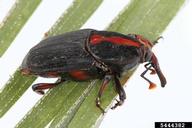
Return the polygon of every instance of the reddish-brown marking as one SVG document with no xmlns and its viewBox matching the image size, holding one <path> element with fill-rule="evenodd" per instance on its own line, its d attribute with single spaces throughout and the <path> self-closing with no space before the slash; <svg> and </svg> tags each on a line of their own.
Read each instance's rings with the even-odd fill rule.
<svg viewBox="0 0 192 128">
<path fill-rule="evenodd" d="M 46 75 L 49 77 L 58 77 L 59 76 L 57 72 L 48 72 Z"/>
<path fill-rule="evenodd" d="M 106 41 L 111 42 L 115 44 L 125 45 L 130 46 L 140 47 L 141 44 L 137 42 L 127 39 L 120 37 L 113 36 L 111 37 L 106 37 L 99 35 L 92 35 L 90 41 L 92 45 L 93 43 L 93 45 L 101 43 L 102 41 Z"/>
<path fill-rule="evenodd" d="M 44 32 L 44 37 L 47 37 L 48 36 L 48 32 L 46 32 L 45 34 Z"/>
<path fill-rule="evenodd" d="M 30 75 L 31 73 L 31 71 L 29 69 L 25 68 L 26 69 L 21 69 L 21 74 L 24 75 Z"/>
<path fill-rule="evenodd" d="M 137 39 L 146 46 L 150 48 L 154 47 L 153 46 L 153 44 L 151 42 L 140 35 L 137 35 Z"/>
<path fill-rule="evenodd" d="M 156 88 L 156 84 L 152 83 L 150 83 L 149 88 L 151 90 Z"/>
<path fill-rule="evenodd" d="M 73 71 L 69 72 L 69 73 L 71 77 L 76 79 L 79 80 L 86 80 L 90 78 L 90 77 L 86 71 L 76 70 L 77 71 Z"/>
<path fill-rule="evenodd" d="M 56 85 L 57 84 L 45 83 L 39 83 L 36 89 L 39 90 L 49 89 L 55 87 Z"/>
</svg>

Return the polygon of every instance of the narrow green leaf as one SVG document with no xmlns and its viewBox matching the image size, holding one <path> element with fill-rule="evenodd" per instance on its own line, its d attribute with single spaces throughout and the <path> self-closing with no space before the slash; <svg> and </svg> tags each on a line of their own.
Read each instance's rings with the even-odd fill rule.
<svg viewBox="0 0 192 128">
<path fill-rule="evenodd" d="M 22 76 L 19 71 L 16 71 L 15 73 L 6 85 L 1 91 L 0 89 L 0 117 L 2 117 L 9 109 L 21 96 L 28 88 L 31 83 L 35 80 L 35 77 L 31 76 L 27 77 L 28 76 Z"/>
<path fill-rule="evenodd" d="M 90 83 L 92 84 L 84 83 L 78 84 L 76 89 L 71 91 L 71 94 L 67 96 L 63 103 L 61 107 L 55 114 L 54 120 L 50 127 L 67 127 L 73 117 L 78 110 L 80 106 L 85 99 L 88 95 L 90 91 L 95 85 L 96 80 L 92 82 Z M 59 121 L 62 120 L 62 123 L 58 123 L 58 121 Z M 86 88 L 82 88 L 81 86 L 85 87 Z M 73 92 L 77 91 L 76 92 L 76 93 Z M 71 97 L 70 99 L 68 98 Z M 56 115 L 58 116 L 55 116 Z M 58 119 L 60 120 L 57 120 Z"/>
<path fill-rule="evenodd" d="M 60 108 L 64 107 L 65 109 L 63 110 L 67 111 L 74 103 L 80 94 L 82 94 L 87 87 L 87 84 L 89 83 L 83 82 L 82 81 L 81 85 L 77 85 L 77 83 L 73 82 L 66 82 L 65 86 L 58 86 L 58 88 L 55 88 L 49 91 L 38 103 L 32 110 L 32 111 L 28 113 L 24 119 L 24 122 L 20 122 L 16 127 L 23 128 L 25 128 L 29 126 L 34 127 L 44 127 L 52 120 L 55 115 L 59 112 Z M 72 99 L 68 100 L 68 97 L 71 96 L 72 94 L 73 96 Z M 60 99 L 61 97 L 61 93 L 62 95 L 62 100 L 57 101 L 58 97 Z M 74 95 L 72 91 L 76 91 L 76 93 Z M 28 115 L 32 115 L 33 116 L 28 116 Z M 63 103 L 64 101 L 65 103 L 65 104 Z M 36 121 L 37 119 L 38 121 L 38 122 Z M 51 102 L 51 106 L 50 104 Z M 37 123 L 34 123 L 35 122 Z"/>
<path fill-rule="evenodd" d="M 18 33 L 22 28 L 34 11 L 38 6 L 40 4 L 41 0 L 17 0 L 13 8 L 12 7 L 11 13 L 0 27 L 0 58 L 7 49 L 13 41 L 16 36 Z"/>
<path fill-rule="evenodd" d="M 121 18 L 117 19 L 116 20 L 115 22 L 111 24 L 108 30 L 116 31 L 127 34 L 128 33 L 135 33 L 143 35 L 147 38 L 152 40 L 152 41 L 159 37 L 160 35 L 170 22 L 176 14 L 180 7 L 181 7 L 185 0 L 168 0 L 170 1 L 164 0 L 135 0 L 130 4 L 129 8 L 120 15 Z"/>
<path fill-rule="evenodd" d="M 102 2 L 104 0 L 96 0 L 92 1 L 84 0 L 75 0 L 73 3 L 73 4 L 64 14 L 53 27 L 48 33 L 48 35 L 55 35 L 70 31 L 79 29 L 88 19 L 99 6 Z"/>
</svg>

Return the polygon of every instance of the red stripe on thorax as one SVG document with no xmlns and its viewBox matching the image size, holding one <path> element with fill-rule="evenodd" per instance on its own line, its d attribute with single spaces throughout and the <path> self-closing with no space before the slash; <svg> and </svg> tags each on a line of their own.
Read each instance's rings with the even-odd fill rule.
<svg viewBox="0 0 192 128">
<path fill-rule="evenodd" d="M 94 45 L 97 44 L 98 44 L 104 41 L 110 42 L 115 44 L 124 45 L 131 46 L 140 47 L 140 43 L 134 41 L 129 39 L 127 39 L 120 37 L 114 36 L 110 37 L 106 37 L 101 35 L 92 35 L 90 41 L 90 43 Z"/>
</svg>

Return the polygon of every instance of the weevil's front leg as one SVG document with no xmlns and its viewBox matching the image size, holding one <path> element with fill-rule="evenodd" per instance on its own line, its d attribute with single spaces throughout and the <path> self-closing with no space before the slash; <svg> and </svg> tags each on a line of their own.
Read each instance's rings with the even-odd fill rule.
<svg viewBox="0 0 192 128">
<path fill-rule="evenodd" d="M 44 91 L 43 90 L 52 88 L 65 81 L 63 78 L 59 78 L 56 82 L 57 83 L 41 83 L 35 84 L 32 86 L 32 90 L 39 94 L 43 95 L 44 93 Z"/>
<path fill-rule="evenodd" d="M 110 81 L 112 77 L 111 75 L 105 75 L 105 77 L 104 78 L 101 86 L 97 97 L 96 100 L 96 106 L 101 110 L 103 114 L 105 113 L 104 109 L 101 107 L 101 103 L 100 99 L 106 87 Z"/>
<path fill-rule="evenodd" d="M 124 101 L 126 98 L 126 94 L 122 86 L 121 85 L 121 84 L 117 76 L 118 75 L 114 75 L 114 78 L 116 90 L 119 95 L 119 100 L 115 100 L 118 102 L 110 109 L 115 109 L 116 107 L 121 106 L 124 102 Z"/>
<path fill-rule="evenodd" d="M 153 75 L 157 73 L 156 72 L 153 68 L 152 70 L 152 66 L 151 68 L 147 67 L 152 64 L 150 63 L 148 63 L 144 65 L 145 68 L 149 70 L 152 72 L 149 74 Z M 150 69 L 148 69 L 148 68 L 149 68 Z"/>
<path fill-rule="evenodd" d="M 151 70 L 152 65 L 151 65 L 148 67 L 147 67 L 150 63 L 146 66 L 145 65 L 146 69 L 140 76 L 144 79 L 149 82 L 150 86 L 149 84 L 149 89 L 152 89 L 156 87 L 156 84 L 155 84 L 149 80 L 149 79 L 145 77 L 145 75 L 147 72 L 147 71 Z"/>
</svg>

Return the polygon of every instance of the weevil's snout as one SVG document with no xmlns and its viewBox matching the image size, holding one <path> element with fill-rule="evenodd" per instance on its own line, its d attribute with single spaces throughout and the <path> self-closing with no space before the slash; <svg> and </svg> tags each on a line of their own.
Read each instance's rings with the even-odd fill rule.
<svg viewBox="0 0 192 128">
<path fill-rule="evenodd" d="M 162 88 L 163 86 L 164 88 L 167 82 L 166 79 L 161 70 L 157 59 L 155 55 L 153 54 L 151 58 L 151 61 L 152 65 L 156 72 L 160 80 Z"/>
<path fill-rule="evenodd" d="M 156 72 L 159 78 L 161 83 L 161 87 L 165 87 L 166 83 L 167 83 L 166 79 L 162 73 L 161 70 L 156 70 Z"/>
</svg>

